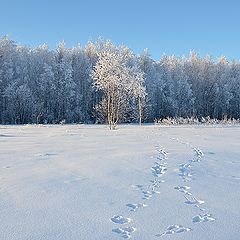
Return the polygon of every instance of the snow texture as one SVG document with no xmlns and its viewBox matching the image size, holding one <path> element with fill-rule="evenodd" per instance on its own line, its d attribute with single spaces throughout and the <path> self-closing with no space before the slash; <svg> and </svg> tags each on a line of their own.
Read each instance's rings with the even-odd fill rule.
<svg viewBox="0 0 240 240">
<path fill-rule="evenodd" d="M 157 239 L 231 240 L 239 238 L 240 206 L 240 150 L 239 146 L 240 126 L 170 126 L 144 125 L 140 127 L 135 125 L 121 125 L 117 131 L 110 131 L 106 125 L 38 125 L 6 126 L 0 125 L 0 239 L 7 240 L 55 240 L 138 239 L 136 240 Z"/>
</svg>

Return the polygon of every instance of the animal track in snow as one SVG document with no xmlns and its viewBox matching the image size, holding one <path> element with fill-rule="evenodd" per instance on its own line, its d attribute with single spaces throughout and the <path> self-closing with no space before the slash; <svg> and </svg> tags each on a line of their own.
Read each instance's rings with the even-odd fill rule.
<svg viewBox="0 0 240 240">
<path fill-rule="evenodd" d="M 201 204 L 205 203 L 205 201 L 198 199 L 197 199 L 193 196 L 190 197 L 193 199 L 190 199 L 185 196 L 184 196 L 186 199 L 185 204 L 194 205 L 194 206 L 199 208 Z M 200 209 L 202 211 L 205 209 Z"/>
<path fill-rule="evenodd" d="M 162 157 L 167 158 L 168 152 L 163 149 L 164 148 L 160 148 L 162 147 L 158 145 L 155 146 L 157 152 L 159 153 L 157 154 L 164 156 Z"/>
<path fill-rule="evenodd" d="M 179 233 L 182 233 L 191 231 L 193 229 L 185 227 L 181 225 L 170 225 L 166 230 L 166 231 L 161 234 L 158 234 L 155 236 L 159 237 L 163 236 L 168 235 Z"/>
<path fill-rule="evenodd" d="M 136 228 L 132 227 L 126 227 L 124 228 L 116 228 L 112 230 L 114 232 L 118 234 L 123 238 L 127 239 L 131 238 L 131 233 L 132 233 L 136 231 Z"/>
<path fill-rule="evenodd" d="M 195 153 L 195 157 L 196 156 L 200 158 L 204 156 L 203 152 L 201 152 L 203 151 L 198 148 L 194 148 Z"/>
<path fill-rule="evenodd" d="M 165 174 L 166 170 L 167 172 L 167 167 L 166 169 L 165 164 L 160 164 L 157 162 L 156 161 L 153 167 L 152 165 L 151 171 L 152 169 L 152 174 L 156 177 L 158 177 L 164 174 Z"/>
<path fill-rule="evenodd" d="M 147 187 L 142 186 L 144 185 L 133 185 L 133 187 L 138 189 L 139 190 L 140 190 L 143 195 L 142 199 L 147 200 L 151 198 L 152 196 L 152 195 L 156 194 L 160 194 L 160 191 L 159 191 L 155 189 L 160 188 L 160 183 L 162 183 L 165 181 L 163 180 L 159 180 L 155 179 L 150 181 L 152 183 Z"/>
<path fill-rule="evenodd" d="M 165 158 L 168 154 L 164 149 L 158 148 L 157 149 L 158 153 L 165 156 Z"/>
<path fill-rule="evenodd" d="M 190 146 L 193 150 L 194 152 L 193 158 L 186 163 L 180 164 L 179 167 L 179 176 L 181 176 L 184 181 L 188 181 L 192 180 L 192 172 L 189 168 L 193 167 L 193 164 L 201 161 L 201 159 L 204 155 L 204 153 L 198 148 L 191 147 L 190 143 L 184 143 L 189 146 Z M 193 194 L 188 191 L 190 188 L 186 186 L 178 186 L 174 188 L 180 192 L 184 193 L 184 197 L 186 198 L 185 204 L 193 205 L 198 208 L 202 211 L 206 211 L 199 206 L 205 202 L 193 196 Z M 210 214 L 200 214 L 198 215 L 193 217 L 192 220 L 193 223 L 205 222 L 209 222 L 217 220 Z M 167 231 L 160 235 L 161 236 L 167 234 L 172 234 L 171 229 L 168 229 Z M 171 138 L 174 140 L 180 141 L 177 139 Z"/>
<path fill-rule="evenodd" d="M 162 162 L 161 163 L 157 162 L 155 162 L 151 169 L 152 173 L 155 178 L 156 179 L 150 180 L 151 184 L 147 186 L 141 185 L 140 184 L 131 186 L 139 190 L 140 190 L 143 195 L 142 199 L 147 200 L 151 198 L 155 194 L 160 194 L 160 191 L 159 191 L 155 189 L 160 188 L 160 184 L 164 182 L 164 180 L 160 180 L 157 178 L 164 174 L 167 170 L 166 166 L 165 168 L 166 163 L 162 161 L 167 160 L 167 152 L 161 148 L 157 148 L 158 155 L 157 156 L 157 160 Z M 118 234 L 123 238 L 127 238 L 127 239 L 131 238 L 131 233 L 133 233 L 136 229 L 133 227 L 126 227 L 124 228 L 118 228 L 112 229 L 112 231 Z M 117 215 L 113 217 L 112 216 L 111 220 L 113 223 L 120 224 L 126 224 L 132 221 L 130 218 L 125 218 L 121 215 Z M 144 203 L 129 203 L 125 205 L 131 209 L 129 210 L 134 212 L 141 208 L 147 207 L 148 206 Z"/>
<path fill-rule="evenodd" d="M 182 163 L 184 164 L 180 164 L 179 167 L 179 177 L 180 175 L 185 182 L 188 181 L 192 180 L 192 173 L 190 169 L 193 166 L 189 163 Z"/>
<path fill-rule="evenodd" d="M 151 184 L 152 182 L 152 187 L 156 187 L 159 188 L 161 183 L 164 183 L 165 181 L 166 180 L 153 179 L 155 180 L 150 180 Z"/>
<path fill-rule="evenodd" d="M 199 215 L 193 217 L 192 219 L 193 223 L 207 222 L 211 222 L 217 220 L 210 214 L 202 214 L 204 215 L 199 214 Z"/>
<path fill-rule="evenodd" d="M 168 159 L 167 158 L 167 154 L 168 154 L 165 150 L 161 149 L 159 149 L 157 150 L 158 154 L 157 159 L 161 161 L 164 160 Z"/>
<path fill-rule="evenodd" d="M 147 207 L 147 205 L 142 203 L 132 204 L 130 203 L 125 205 L 130 208 L 130 211 L 136 211 L 138 208 Z"/>
<path fill-rule="evenodd" d="M 120 215 L 117 215 L 113 217 L 112 216 L 111 221 L 118 224 L 125 224 L 131 222 L 131 219 L 129 218 L 124 218 L 124 217 Z"/>
<path fill-rule="evenodd" d="M 174 189 L 178 190 L 178 191 L 190 196 L 192 196 L 192 193 L 186 190 L 189 190 L 191 188 L 187 186 L 176 186 L 178 187 L 174 187 Z"/>
<path fill-rule="evenodd" d="M 143 199 L 147 199 L 146 200 L 151 198 L 152 196 L 152 192 L 150 191 L 143 191 Z"/>
<path fill-rule="evenodd" d="M 193 148 L 194 152 L 194 155 L 192 159 L 185 163 L 180 164 L 179 167 L 179 176 L 181 176 L 184 181 L 191 181 L 192 179 L 192 171 L 190 170 L 193 166 L 192 164 L 196 162 L 200 162 L 201 158 L 205 155 L 203 153 L 200 149 L 196 148 Z"/>
</svg>

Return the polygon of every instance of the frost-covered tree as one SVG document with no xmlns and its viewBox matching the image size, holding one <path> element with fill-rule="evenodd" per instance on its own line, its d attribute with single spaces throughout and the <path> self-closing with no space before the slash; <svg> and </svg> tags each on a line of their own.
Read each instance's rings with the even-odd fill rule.
<svg viewBox="0 0 240 240">
<path fill-rule="evenodd" d="M 128 93 L 127 70 L 122 61 L 119 51 L 110 45 L 111 48 L 104 50 L 98 54 L 98 60 L 95 67 L 93 72 L 94 84 L 97 90 L 103 92 L 103 97 L 98 107 L 99 111 L 103 113 L 100 115 L 106 116 L 110 129 L 114 129 L 117 123 L 123 116 L 125 111 L 126 111 L 125 107 L 128 99 L 127 97 Z"/>
<path fill-rule="evenodd" d="M 14 81 L 14 74 L 15 64 L 14 64 L 16 57 L 16 48 L 17 46 L 15 42 L 11 40 L 6 36 L 7 37 L 3 37 L 0 43 L 0 52 L 1 56 L 0 61 L 0 119 L 2 123 L 3 123 L 7 122 L 8 116 L 9 115 L 7 110 L 9 102 L 5 95 L 6 88 Z"/>
<path fill-rule="evenodd" d="M 4 96 L 8 99 L 9 103 L 8 108 L 9 119 L 11 119 L 11 122 L 16 123 L 20 123 L 20 124 L 24 123 L 28 123 L 31 116 L 32 96 L 32 94 L 27 84 L 19 84 L 18 82 L 14 82 L 7 87 L 5 91 Z"/>
<path fill-rule="evenodd" d="M 229 117 L 234 118 L 236 119 L 240 117 L 240 65 L 238 62 L 234 61 L 230 64 L 230 73 L 229 88 L 230 92 L 232 95 L 232 97 L 229 104 L 230 109 L 229 110 Z"/>
<path fill-rule="evenodd" d="M 158 62 L 152 59 L 147 49 L 138 57 L 128 48 L 124 46 L 117 47 L 109 41 L 105 41 L 100 38 L 97 42 L 88 42 L 86 46 L 81 46 L 66 48 L 64 43 L 60 43 L 56 50 L 50 50 L 45 43 L 36 48 L 31 48 L 18 44 L 7 37 L 3 37 L 0 42 L 0 123 L 4 124 L 13 123 L 58 123 L 63 120 L 70 123 L 108 121 L 113 128 L 118 122 L 140 122 L 169 117 L 188 117 L 193 116 L 199 118 L 206 117 L 222 119 L 227 118 L 240 118 L 240 63 L 236 61 L 229 62 L 224 56 L 215 61 L 210 55 L 202 58 L 197 52 L 190 52 L 188 57 L 181 57 L 163 55 Z"/>
<path fill-rule="evenodd" d="M 142 101 L 145 95 L 144 93 L 145 91 L 143 85 L 143 74 L 134 67 L 128 62 L 129 58 L 125 55 L 129 53 L 127 49 L 123 48 L 118 48 L 109 42 L 107 42 L 106 46 L 102 51 L 98 53 L 98 60 L 94 68 L 93 74 L 94 84 L 97 90 L 102 93 L 102 99 L 97 108 L 97 109 L 100 114 L 100 116 L 106 118 L 109 125 L 110 129 L 114 129 L 119 121 L 124 120 L 126 115 L 128 111 L 129 104 L 134 96 L 138 99 L 139 118 L 141 122 L 142 114 Z"/>
<path fill-rule="evenodd" d="M 93 100 L 91 99 L 93 98 L 92 79 L 91 75 L 92 69 L 92 65 L 90 59 L 87 54 L 87 53 L 84 48 L 83 48 L 79 46 L 77 47 L 72 49 L 72 61 L 73 75 L 72 75 L 75 86 L 74 110 L 74 119 L 79 122 L 86 122 L 92 119 Z"/>
<path fill-rule="evenodd" d="M 75 84 L 73 80 L 73 72 L 72 65 L 71 50 L 66 48 L 64 42 L 63 42 L 59 44 L 55 57 L 54 76 L 55 74 L 55 101 L 56 99 L 54 110 L 55 108 L 55 119 L 58 123 L 59 122 L 63 120 L 69 120 L 72 118 L 73 110 L 73 106 L 72 104 L 74 100 L 75 92 Z"/>
<path fill-rule="evenodd" d="M 158 94 L 159 87 L 158 89 L 158 87 L 159 73 L 156 68 L 157 68 L 156 63 L 152 60 L 148 51 L 148 49 L 145 49 L 143 53 L 138 58 L 139 65 L 140 69 L 144 74 L 146 91 L 148 93 L 146 97 L 147 117 L 149 120 L 153 120 L 154 116 L 157 114 L 158 110 L 158 103 L 156 95 Z"/>
<path fill-rule="evenodd" d="M 142 123 L 143 115 L 144 110 L 146 106 L 146 98 L 147 92 L 146 94 L 146 89 L 144 81 L 144 73 L 140 70 L 139 66 L 136 66 L 136 65 L 130 69 L 130 74 L 132 78 L 132 90 L 133 90 L 132 94 L 137 106 L 137 112 L 139 125 L 143 124 Z"/>
<path fill-rule="evenodd" d="M 188 82 L 188 78 L 185 74 L 184 72 L 183 65 L 184 59 L 179 59 L 172 55 L 169 59 L 169 64 L 168 69 L 170 70 L 171 74 L 169 74 L 169 86 L 170 84 L 169 90 L 170 88 L 169 95 L 170 101 L 172 105 L 173 116 L 178 117 L 188 117 L 193 115 L 193 106 L 194 100 L 190 83 Z"/>
<path fill-rule="evenodd" d="M 53 110 L 54 104 L 54 100 L 56 88 L 54 76 L 54 72 L 52 66 L 45 63 L 43 68 L 43 72 L 40 74 L 39 81 L 39 91 L 41 101 L 39 104 L 39 108 L 36 121 L 37 123 L 52 122 L 54 119 L 54 108 Z"/>
</svg>

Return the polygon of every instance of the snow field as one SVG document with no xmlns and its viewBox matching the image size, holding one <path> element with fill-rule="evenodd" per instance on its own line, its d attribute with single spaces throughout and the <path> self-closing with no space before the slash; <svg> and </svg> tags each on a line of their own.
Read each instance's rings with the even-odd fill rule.
<svg viewBox="0 0 240 240">
<path fill-rule="evenodd" d="M 217 239 L 239 239 L 240 205 L 239 207 L 240 168 L 239 127 L 205 126 L 161 126 L 145 125 L 141 127 L 134 125 L 121 125 L 117 131 L 108 131 L 107 126 L 91 125 L 45 125 L 26 125 L 22 126 L 0 126 L 0 239 L 8 240 L 71 239 L 143 239 Z"/>
</svg>

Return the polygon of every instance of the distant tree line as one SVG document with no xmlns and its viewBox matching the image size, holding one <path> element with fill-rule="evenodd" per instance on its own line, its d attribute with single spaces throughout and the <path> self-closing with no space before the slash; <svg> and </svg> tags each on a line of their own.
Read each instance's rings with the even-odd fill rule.
<svg viewBox="0 0 240 240">
<path fill-rule="evenodd" d="M 238 119 L 240 115 L 240 63 L 236 61 L 228 62 L 224 55 L 215 61 L 208 55 L 202 59 L 196 52 L 190 52 L 189 57 L 164 56 L 158 61 L 153 60 L 146 49 L 141 55 L 136 55 L 128 48 L 124 46 L 116 46 L 109 41 L 99 39 L 96 43 L 90 42 L 83 47 L 79 45 L 72 48 L 66 48 L 63 42 L 59 44 L 56 50 L 50 50 L 48 46 L 44 44 L 36 48 L 31 48 L 18 44 L 7 37 L 3 37 L 0 43 L 0 124 L 45 123 L 59 123 L 64 120 L 68 123 L 103 123 L 107 122 L 114 127 L 117 122 L 148 122 L 167 117 L 193 117 L 198 118 L 207 117 L 219 119 L 228 118 Z"/>
</svg>

